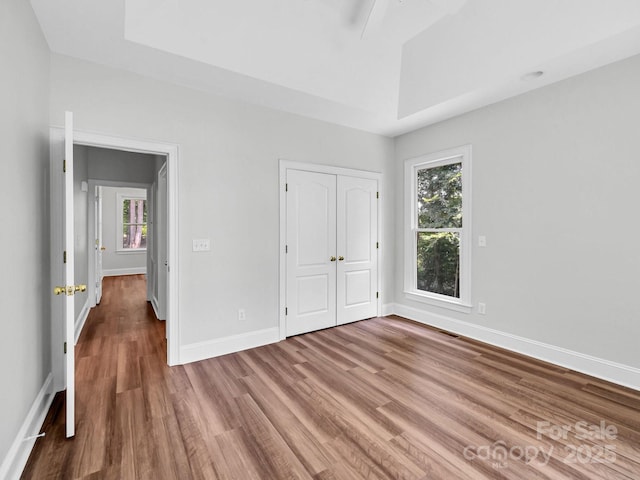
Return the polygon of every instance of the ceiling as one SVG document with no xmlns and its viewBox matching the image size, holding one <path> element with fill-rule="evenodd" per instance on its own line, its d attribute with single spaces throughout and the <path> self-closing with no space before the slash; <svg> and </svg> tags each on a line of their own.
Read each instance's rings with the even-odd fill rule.
<svg viewBox="0 0 640 480">
<path fill-rule="evenodd" d="M 123 69 L 203 91 L 388 136 L 394 136 L 640 53 L 640 1 L 634 0 L 178 0 L 30 0 L 53 52 Z M 535 79 L 523 78 L 528 72 L 545 72 Z"/>
</svg>

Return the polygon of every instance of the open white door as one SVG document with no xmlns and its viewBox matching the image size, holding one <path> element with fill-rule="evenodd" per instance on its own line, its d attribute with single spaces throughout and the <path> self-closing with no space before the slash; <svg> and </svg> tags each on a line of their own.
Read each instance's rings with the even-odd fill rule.
<svg viewBox="0 0 640 480">
<path fill-rule="evenodd" d="M 167 287 L 167 270 L 168 260 L 167 245 L 168 243 L 167 230 L 167 169 L 165 163 L 158 173 L 157 195 L 155 208 L 157 208 L 157 235 L 156 242 L 157 260 L 158 264 L 157 269 L 157 305 L 158 309 L 157 313 L 159 320 L 167 320 L 166 312 L 168 292 Z M 164 331 L 168 332 L 168 328 Z"/>
<path fill-rule="evenodd" d="M 63 171 L 63 189 L 62 202 L 64 206 L 63 219 L 63 246 L 64 250 L 63 259 L 64 266 L 63 271 L 63 284 L 54 288 L 54 293 L 63 297 L 64 372 L 66 389 L 66 437 L 72 437 L 75 433 L 75 379 L 74 330 L 74 296 L 76 292 L 85 291 L 87 286 L 74 285 L 74 212 L 73 171 L 73 125 L 72 112 L 65 112 L 65 137 Z"/>
<path fill-rule="evenodd" d="M 95 268 L 96 304 L 100 304 L 102 293 L 103 267 L 103 252 L 106 248 L 103 246 L 102 223 L 102 186 L 96 186 L 95 211 L 95 231 L 96 235 L 95 246 Z"/>
</svg>

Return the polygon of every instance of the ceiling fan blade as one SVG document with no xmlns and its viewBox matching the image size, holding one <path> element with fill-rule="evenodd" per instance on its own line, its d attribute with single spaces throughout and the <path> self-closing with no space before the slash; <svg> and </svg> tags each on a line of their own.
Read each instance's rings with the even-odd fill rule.
<svg viewBox="0 0 640 480">
<path fill-rule="evenodd" d="M 386 11 L 389 5 L 389 0 L 373 0 L 371 7 L 364 26 L 361 35 L 361 39 L 363 39 L 367 33 L 378 28 L 382 23 L 385 17 Z"/>
</svg>

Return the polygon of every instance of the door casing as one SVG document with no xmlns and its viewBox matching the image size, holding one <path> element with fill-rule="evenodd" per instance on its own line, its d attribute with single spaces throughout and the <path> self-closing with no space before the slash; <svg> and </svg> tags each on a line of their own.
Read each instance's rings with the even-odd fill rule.
<svg viewBox="0 0 640 480">
<path fill-rule="evenodd" d="M 167 257 L 168 261 L 167 310 L 167 365 L 180 365 L 179 273 L 179 246 L 178 242 L 179 220 L 179 185 L 178 172 L 179 152 L 178 145 L 166 143 L 145 141 L 74 130 L 74 144 L 166 156 L 167 160 Z M 60 200 L 62 195 L 61 186 L 55 175 L 50 175 L 51 223 L 50 227 L 51 245 L 51 286 L 55 285 L 60 277 L 62 244 L 62 206 Z M 62 310 L 52 294 L 52 330 L 51 341 L 53 384 L 54 391 L 61 391 L 65 389 L 64 366 Z M 50 127 L 51 146 L 50 161 L 50 172 L 54 172 L 59 168 L 64 158 L 64 152 L 58 147 L 64 139 L 64 129 L 60 127 Z"/>
<path fill-rule="evenodd" d="M 279 164 L 279 205 L 280 209 L 279 218 L 279 337 L 281 341 L 286 338 L 286 261 L 287 216 L 286 211 L 287 204 L 286 195 L 287 170 L 292 169 L 313 172 L 373 179 L 377 181 L 381 198 L 383 189 L 383 175 L 379 172 L 369 171 L 292 161 L 280 159 Z M 378 257 L 377 282 L 379 291 L 382 284 L 383 269 L 382 264 L 383 256 L 381 247 L 377 252 Z M 377 232 L 379 240 L 381 237 L 383 223 L 382 208 L 378 207 L 378 216 Z M 377 315 L 381 315 L 381 294 L 377 300 Z"/>
</svg>

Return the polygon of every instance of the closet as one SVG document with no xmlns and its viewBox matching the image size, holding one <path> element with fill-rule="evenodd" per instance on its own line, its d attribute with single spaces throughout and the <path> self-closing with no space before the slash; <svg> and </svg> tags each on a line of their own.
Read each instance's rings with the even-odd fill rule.
<svg viewBox="0 0 640 480">
<path fill-rule="evenodd" d="M 286 169 L 286 238 L 285 242 L 286 274 L 286 336 L 294 335 L 378 316 L 378 180 L 374 175 L 362 177 L 292 169 Z"/>
</svg>

